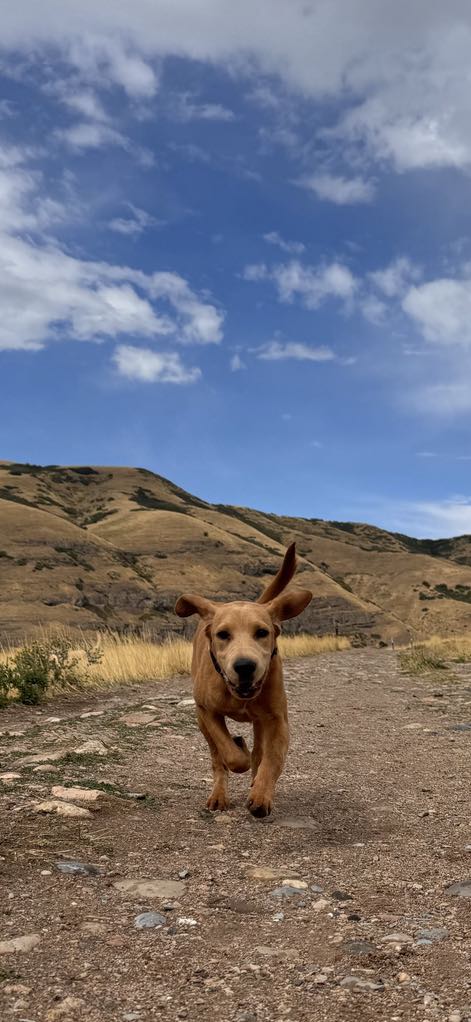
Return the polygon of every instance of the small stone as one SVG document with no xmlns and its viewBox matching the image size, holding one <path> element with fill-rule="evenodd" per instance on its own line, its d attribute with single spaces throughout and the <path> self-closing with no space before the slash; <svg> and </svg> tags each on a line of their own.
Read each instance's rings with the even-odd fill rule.
<svg viewBox="0 0 471 1022">
<path fill-rule="evenodd" d="M 368 941 L 360 940 L 352 940 L 344 943 L 343 948 L 352 954 L 358 956 L 367 955 L 372 953 L 376 950 L 374 945 Z"/>
<path fill-rule="evenodd" d="M 353 897 L 347 893 L 339 890 L 334 890 L 331 895 L 332 898 L 340 902 L 349 901 L 353 900 Z"/>
<path fill-rule="evenodd" d="M 108 754 L 108 750 L 104 744 L 99 740 L 90 739 L 74 750 L 75 755 L 92 755 L 105 756 Z"/>
<path fill-rule="evenodd" d="M 284 885 L 274 889 L 271 893 L 273 897 L 284 899 L 285 898 L 290 898 L 296 896 L 301 896 L 304 894 L 304 890 L 300 890 L 290 886 Z"/>
<path fill-rule="evenodd" d="M 86 818 L 85 817 L 91 818 L 92 815 L 89 810 L 72 804 L 64 803 L 57 801 L 46 801 L 35 805 L 35 811 L 39 813 L 54 814 L 61 816 Z"/>
<path fill-rule="evenodd" d="M 178 917 L 176 922 L 180 925 L 193 927 L 198 925 L 197 920 L 191 917 Z"/>
<path fill-rule="evenodd" d="M 471 879 L 457 882 L 448 886 L 445 890 L 448 895 L 464 898 L 471 898 Z"/>
<path fill-rule="evenodd" d="M 413 943 L 413 938 L 409 935 L 404 933 L 398 932 L 395 932 L 387 934 L 381 938 L 381 943 L 387 943 L 400 944 Z"/>
<path fill-rule="evenodd" d="M 318 973 L 313 976 L 313 981 L 315 985 L 324 985 L 328 980 L 328 976 L 324 973 Z"/>
<path fill-rule="evenodd" d="M 95 876 L 100 875 L 100 870 L 95 866 L 91 864 L 81 862 L 77 860 L 66 860 L 54 862 L 55 868 L 61 873 L 69 875 L 80 875 Z"/>
<path fill-rule="evenodd" d="M 330 904 L 328 900 L 323 897 L 312 903 L 312 907 L 315 912 L 320 912 L 324 910 L 330 906 Z"/>
<path fill-rule="evenodd" d="M 272 917 L 273 921 L 277 922 L 278 923 L 283 921 L 285 917 L 283 912 L 276 912 Z"/>
<path fill-rule="evenodd" d="M 157 912 L 146 912 L 137 916 L 134 921 L 135 928 L 140 929 L 151 929 L 161 927 L 167 924 L 165 916 Z"/>
<path fill-rule="evenodd" d="M 462 1022 L 462 1015 L 460 1011 L 456 1010 L 454 1010 L 449 1014 L 448 1018 L 448 1022 Z"/>
<path fill-rule="evenodd" d="M 122 947 L 125 945 L 125 941 L 123 937 L 118 934 L 112 934 L 107 938 L 105 942 L 107 946 L 114 947 Z"/>
<path fill-rule="evenodd" d="M 51 716 L 47 718 L 46 718 L 44 722 L 45 723 L 57 723 L 61 722 L 62 718 L 55 716 Z"/>
<path fill-rule="evenodd" d="M 302 891 L 308 889 L 308 884 L 302 880 L 294 879 L 282 879 L 282 885 L 296 890 Z"/>
<path fill-rule="evenodd" d="M 13 772 L 6 772 L 1 774 L 0 775 L 0 780 L 4 783 L 8 784 L 17 779 L 21 779 L 21 774 Z"/>
<path fill-rule="evenodd" d="M 9 954 L 19 952 L 28 952 L 38 945 L 41 939 L 40 935 L 36 933 L 33 933 L 0 942 L 0 954 Z"/>
<path fill-rule="evenodd" d="M 384 990 L 384 984 L 381 982 L 377 982 L 357 976 L 347 976 L 339 982 L 341 987 L 345 988 L 356 989 L 354 988 L 376 991 Z"/>
<path fill-rule="evenodd" d="M 123 1017 L 123 1022 L 137 1022 L 135 1021 L 141 1018 L 140 1013 L 136 1012 L 128 1012 L 124 1014 L 123 1013 L 122 1019 Z"/>
<path fill-rule="evenodd" d="M 397 979 L 400 984 L 402 984 L 410 982 L 411 978 L 411 976 L 406 972 L 402 971 L 397 975 Z"/>
<path fill-rule="evenodd" d="M 262 867 L 251 867 L 248 871 L 248 876 L 254 879 L 264 881 L 269 881 L 276 880 L 279 873 L 277 875 L 276 871 L 268 867 Z"/>
<path fill-rule="evenodd" d="M 50 870 L 45 869 L 44 871 L 43 869 L 40 873 L 41 876 L 50 876 L 52 875 L 52 871 Z"/>
<path fill-rule="evenodd" d="M 151 714 L 151 713 L 138 711 L 126 714 L 118 718 L 119 722 L 124 724 L 129 727 L 136 727 L 145 725 L 155 721 L 155 713 Z"/>
<path fill-rule="evenodd" d="M 177 709 L 194 707 L 193 706 L 195 705 L 195 701 L 191 696 L 190 698 L 186 698 L 179 701 L 177 705 Z"/>
<path fill-rule="evenodd" d="M 39 773 L 59 773 L 60 768 L 52 764 L 46 763 L 47 764 L 42 764 L 34 767 L 32 772 L 36 774 Z"/>
<path fill-rule="evenodd" d="M 320 885 L 314 884 L 309 889 L 315 893 L 323 894 L 323 889 Z"/>
<path fill-rule="evenodd" d="M 104 711 L 105 710 L 96 710 L 94 711 L 87 711 L 81 714 L 80 715 L 80 719 L 86 719 L 103 715 Z"/>
<path fill-rule="evenodd" d="M 68 801 L 76 801 L 95 802 L 99 797 L 103 795 L 103 791 L 97 789 L 74 787 L 65 787 L 58 785 L 52 787 L 51 793 L 54 797 Z"/>
<path fill-rule="evenodd" d="M 144 900 L 146 899 L 159 898 L 165 899 L 170 898 L 177 898 L 185 892 L 185 883 L 181 881 L 161 880 L 139 880 L 127 879 L 116 882 L 114 886 L 118 891 L 135 896 Z"/>
<path fill-rule="evenodd" d="M 215 816 L 214 819 L 215 824 L 220 825 L 224 825 L 231 824 L 232 818 L 226 813 L 222 812 Z"/>
<path fill-rule="evenodd" d="M 22 996 L 28 996 L 31 992 L 31 988 L 23 984 L 17 983 L 13 983 L 11 984 L 7 984 L 2 987 L 2 992 L 9 994 L 16 994 Z"/>
<path fill-rule="evenodd" d="M 182 869 L 184 870 L 179 871 L 178 875 L 181 880 L 184 880 L 188 878 L 190 874 L 190 872 L 188 868 Z"/>
<path fill-rule="evenodd" d="M 28 756 L 24 757 L 17 761 L 17 766 L 33 766 L 36 764 L 54 762 L 61 760 L 67 753 L 68 749 L 61 749 L 54 752 L 50 751 L 46 751 Z"/>
</svg>

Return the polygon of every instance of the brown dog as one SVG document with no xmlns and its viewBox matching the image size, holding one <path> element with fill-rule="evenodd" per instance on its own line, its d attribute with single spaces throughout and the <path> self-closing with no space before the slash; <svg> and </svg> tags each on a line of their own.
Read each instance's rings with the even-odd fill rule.
<svg viewBox="0 0 471 1022">
<path fill-rule="evenodd" d="M 288 747 L 287 707 L 281 662 L 276 643 L 282 621 L 300 615 L 312 598 L 312 593 L 306 590 L 288 593 L 283 592 L 296 571 L 295 543 L 287 549 L 281 569 L 256 603 L 238 602 L 216 604 L 198 595 L 181 595 L 174 610 L 183 618 L 198 613 L 201 619 L 194 638 L 192 672 L 199 727 L 208 743 L 212 759 L 214 783 L 207 805 L 210 810 L 226 810 L 228 806 L 227 771 L 239 773 L 252 769 L 252 779 L 248 807 L 253 816 L 264 817 L 270 814 L 275 785 L 282 771 Z M 243 738 L 231 736 L 226 726 L 225 717 L 241 722 L 251 722 L 254 728 L 254 744 L 251 756 Z"/>
</svg>

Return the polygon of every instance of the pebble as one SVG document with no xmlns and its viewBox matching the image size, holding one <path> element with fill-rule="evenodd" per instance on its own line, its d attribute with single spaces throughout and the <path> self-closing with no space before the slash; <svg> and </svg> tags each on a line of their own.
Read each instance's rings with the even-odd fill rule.
<svg viewBox="0 0 471 1022">
<path fill-rule="evenodd" d="M 125 714 L 118 718 L 119 722 L 124 724 L 129 727 L 136 727 L 145 725 L 155 721 L 155 713 L 141 712 L 136 712 Z"/>
<path fill-rule="evenodd" d="M 248 875 L 253 879 L 264 881 L 269 881 L 276 880 L 279 873 L 277 875 L 276 871 L 269 867 L 251 867 L 248 871 Z"/>
<path fill-rule="evenodd" d="M 44 869 L 46 870 L 41 870 L 40 875 L 43 876 L 50 876 L 52 875 L 52 871 L 50 870 Z"/>
<path fill-rule="evenodd" d="M 344 943 L 343 948 L 354 955 L 361 956 L 370 954 L 376 950 L 374 945 L 368 941 L 358 940 L 352 940 Z"/>
<path fill-rule="evenodd" d="M 81 714 L 80 715 L 80 719 L 87 719 L 93 717 L 97 717 L 103 715 L 104 711 L 105 710 L 96 710 L 94 711 L 87 711 Z"/>
<path fill-rule="evenodd" d="M 67 753 L 68 749 L 61 749 L 54 752 L 50 751 L 46 751 L 28 756 L 24 757 L 16 762 L 18 766 L 33 766 L 36 764 L 54 762 L 61 760 Z"/>
<path fill-rule="evenodd" d="M 134 921 L 135 928 L 140 929 L 148 929 L 157 928 L 166 925 L 166 920 L 165 916 L 158 912 L 146 912 L 137 916 Z"/>
<path fill-rule="evenodd" d="M 184 880 L 188 878 L 190 874 L 190 872 L 188 868 L 182 869 L 184 870 L 179 871 L 178 875 L 181 880 Z"/>
<path fill-rule="evenodd" d="M 0 954 L 9 954 L 17 952 L 27 952 L 33 949 L 41 940 L 40 934 L 33 933 L 7 940 L 0 941 Z"/>
<path fill-rule="evenodd" d="M 381 982 L 377 982 L 357 976 L 346 976 L 340 983 L 340 987 L 356 989 L 354 988 L 376 991 L 383 990 L 385 985 Z"/>
<path fill-rule="evenodd" d="M 21 778 L 21 774 L 14 772 L 6 772 L 1 774 L 0 775 L 0 780 L 7 784 L 12 782 L 13 780 Z"/>
<path fill-rule="evenodd" d="M 68 801 L 80 801 L 95 802 L 99 797 L 103 795 L 103 791 L 97 789 L 74 787 L 69 788 L 58 785 L 52 787 L 51 793 L 54 797 Z"/>
<path fill-rule="evenodd" d="M 448 930 L 445 928 L 431 928 L 429 929 L 425 929 L 419 932 L 416 939 L 416 943 L 421 944 L 428 944 L 445 939 L 448 935 Z"/>
<path fill-rule="evenodd" d="M 353 900 L 353 897 L 347 893 L 339 890 L 334 890 L 331 895 L 332 898 L 340 902 Z"/>
<path fill-rule="evenodd" d="M 62 861 L 58 861 L 54 863 L 56 869 L 63 874 L 72 875 L 79 875 L 96 876 L 101 874 L 99 868 L 91 864 L 81 862 L 77 860 L 66 860 Z"/>
<path fill-rule="evenodd" d="M 323 888 L 319 885 L 313 884 L 309 889 L 315 893 L 323 894 Z"/>
<path fill-rule="evenodd" d="M 282 885 L 296 890 L 303 891 L 308 888 L 308 884 L 302 880 L 292 879 L 282 879 Z"/>
<path fill-rule="evenodd" d="M 276 912 L 272 917 L 273 921 L 278 922 L 276 923 L 281 922 L 283 921 L 285 917 L 283 912 Z"/>
<path fill-rule="evenodd" d="M 316 901 L 312 903 L 312 907 L 315 912 L 320 912 L 329 907 L 330 905 L 328 900 L 324 898 L 321 898 Z"/>
<path fill-rule="evenodd" d="M 471 878 L 463 881 L 457 882 L 448 886 L 445 890 L 448 895 L 455 896 L 465 898 L 471 898 Z"/>
<path fill-rule="evenodd" d="M 99 922 L 93 921 L 85 921 L 81 924 L 80 928 L 82 931 L 97 936 L 101 935 L 106 932 L 107 928 L 105 924 Z"/>
<path fill-rule="evenodd" d="M 462 1018 L 461 1012 L 459 1011 L 452 1011 L 448 1017 L 448 1022 L 461 1022 Z"/>
<path fill-rule="evenodd" d="M 192 698 L 185 698 L 177 703 L 177 709 L 182 708 L 186 708 L 193 707 L 195 704 L 195 700 Z"/>
<path fill-rule="evenodd" d="M 313 978 L 313 982 L 317 985 L 324 985 L 328 980 L 328 976 L 324 973 L 316 973 Z"/>
<path fill-rule="evenodd" d="M 223 825 L 230 824 L 232 821 L 231 817 L 226 813 L 219 813 L 214 819 L 215 824 L 219 825 Z"/>
<path fill-rule="evenodd" d="M 126 894 L 135 895 L 139 898 L 145 899 L 160 898 L 164 899 L 171 898 L 177 898 L 185 892 L 185 883 L 181 881 L 163 880 L 158 879 L 152 880 L 125 879 L 115 883 L 114 887 L 119 891 Z"/>
<path fill-rule="evenodd" d="M 387 934 L 381 938 L 381 943 L 389 943 L 398 944 L 413 943 L 413 938 L 409 935 L 404 933 L 396 932 Z"/>
<path fill-rule="evenodd" d="M 49 813 L 53 813 L 60 816 L 89 818 L 93 817 L 91 813 L 88 809 L 71 804 L 51 800 L 36 804 L 34 808 L 36 812 L 48 814 Z"/>
<path fill-rule="evenodd" d="M 299 889 L 292 886 L 284 885 L 274 889 L 271 893 L 272 897 L 281 898 L 288 898 L 296 896 L 302 896 L 304 893 L 304 889 Z"/>
<path fill-rule="evenodd" d="M 77 755 L 92 755 L 105 756 L 108 754 L 108 750 L 104 744 L 99 740 L 90 739 L 88 740 L 80 746 L 74 749 L 74 753 Z"/>
<path fill-rule="evenodd" d="M 176 922 L 180 925 L 188 926 L 192 927 L 198 925 L 197 920 L 191 917 L 178 917 Z"/>
<path fill-rule="evenodd" d="M 400 984 L 402 984 L 410 982 L 411 978 L 411 976 L 406 972 L 402 971 L 397 975 L 397 979 Z"/>
</svg>

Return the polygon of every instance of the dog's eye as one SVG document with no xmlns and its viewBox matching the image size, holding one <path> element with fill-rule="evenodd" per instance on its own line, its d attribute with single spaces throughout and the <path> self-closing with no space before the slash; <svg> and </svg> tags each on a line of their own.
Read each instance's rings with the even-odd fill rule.
<svg viewBox="0 0 471 1022">
<path fill-rule="evenodd" d="M 222 640 L 227 640 L 230 638 L 230 634 L 227 630 L 223 629 L 216 633 L 217 637 Z"/>
<path fill-rule="evenodd" d="M 258 639 L 266 638 L 269 634 L 269 633 L 268 629 L 264 628 L 258 628 L 255 633 L 255 638 Z"/>
</svg>

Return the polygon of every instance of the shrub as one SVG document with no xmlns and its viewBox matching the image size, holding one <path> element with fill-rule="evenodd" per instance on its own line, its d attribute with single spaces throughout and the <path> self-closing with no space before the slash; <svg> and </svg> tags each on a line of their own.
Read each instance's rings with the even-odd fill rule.
<svg viewBox="0 0 471 1022">
<path fill-rule="evenodd" d="M 24 647 L 0 664 L 0 705 L 5 705 L 8 700 L 15 697 L 24 703 L 34 705 L 40 701 L 48 688 L 60 688 L 81 685 L 87 680 L 87 668 L 101 660 L 102 652 L 84 641 L 80 646 L 64 636 L 40 641 L 35 641 Z"/>
</svg>

